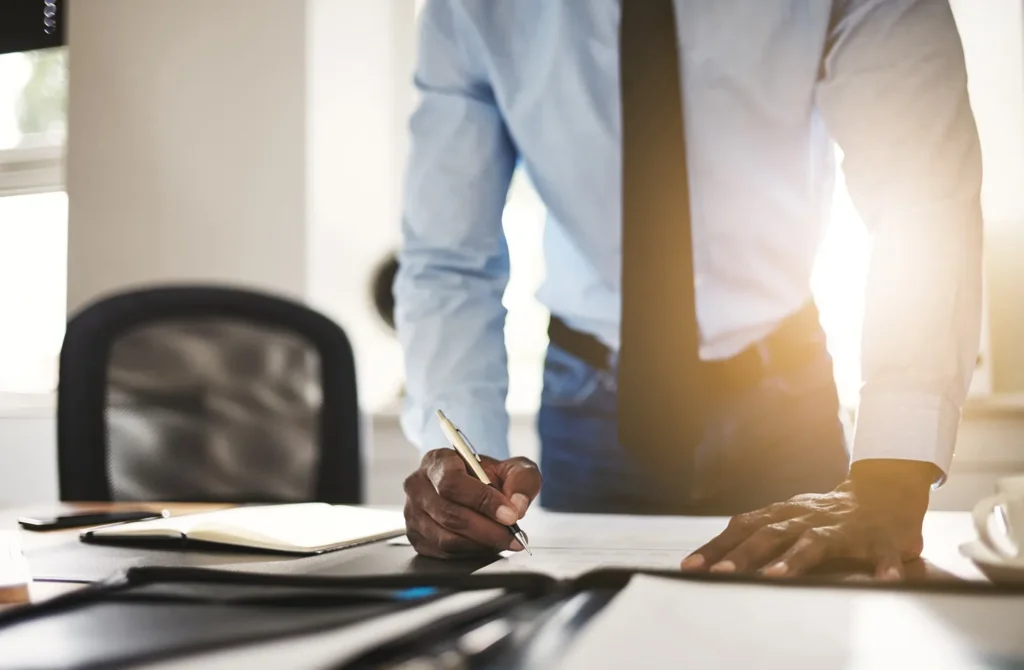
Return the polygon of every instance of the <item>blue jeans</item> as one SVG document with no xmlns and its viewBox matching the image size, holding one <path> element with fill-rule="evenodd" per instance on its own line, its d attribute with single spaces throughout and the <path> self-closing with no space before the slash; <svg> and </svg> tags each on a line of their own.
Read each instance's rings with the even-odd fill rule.
<svg viewBox="0 0 1024 670">
<path fill-rule="evenodd" d="M 840 415 L 831 359 L 823 343 L 810 362 L 784 374 L 764 378 L 758 385 L 715 399 L 707 416 L 704 441 L 695 449 L 690 469 L 657 477 L 617 442 L 615 371 L 600 370 L 554 345 L 549 346 L 545 363 L 542 403 L 538 418 L 543 482 L 540 504 L 549 510 L 600 513 L 733 515 L 805 493 L 830 491 L 847 476 L 850 458 Z"/>
</svg>

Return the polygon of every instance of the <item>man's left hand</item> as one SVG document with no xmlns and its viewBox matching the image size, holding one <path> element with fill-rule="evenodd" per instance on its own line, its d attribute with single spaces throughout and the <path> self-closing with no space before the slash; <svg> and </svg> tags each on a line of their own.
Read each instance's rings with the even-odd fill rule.
<svg viewBox="0 0 1024 670">
<path fill-rule="evenodd" d="M 758 573 L 768 577 L 787 577 L 798 576 L 830 559 L 856 559 L 872 563 L 876 578 L 899 579 L 904 575 L 903 562 L 918 558 L 923 548 L 922 523 L 928 506 L 930 489 L 938 473 L 934 465 L 922 462 L 895 460 L 866 460 L 855 463 L 847 480 L 830 493 L 799 495 L 785 502 L 734 517 L 723 532 L 682 561 L 682 570 L 721 573 Z"/>
</svg>

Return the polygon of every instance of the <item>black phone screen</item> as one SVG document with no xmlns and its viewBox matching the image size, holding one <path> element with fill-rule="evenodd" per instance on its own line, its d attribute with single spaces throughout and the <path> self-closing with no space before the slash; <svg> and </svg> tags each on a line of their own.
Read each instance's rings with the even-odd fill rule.
<svg viewBox="0 0 1024 670">
<path fill-rule="evenodd" d="M 52 530 L 102 525 L 121 522 L 142 520 L 161 517 L 162 513 L 158 512 L 139 510 L 104 512 L 89 512 L 51 517 L 24 517 L 19 520 L 19 524 L 27 530 Z"/>
</svg>

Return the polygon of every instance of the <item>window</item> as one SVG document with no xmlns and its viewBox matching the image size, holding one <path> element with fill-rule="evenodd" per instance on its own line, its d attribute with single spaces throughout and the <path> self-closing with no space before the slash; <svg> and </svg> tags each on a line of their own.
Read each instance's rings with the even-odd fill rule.
<svg viewBox="0 0 1024 670">
<path fill-rule="evenodd" d="M 49 393 L 56 387 L 58 357 L 66 320 L 67 205 L 62 173 L 67 83 L 66 50 L 59 48 L 0 55 L 0 312 L 7 327 L 0 329 L 0 393 Z"/>
</svg>

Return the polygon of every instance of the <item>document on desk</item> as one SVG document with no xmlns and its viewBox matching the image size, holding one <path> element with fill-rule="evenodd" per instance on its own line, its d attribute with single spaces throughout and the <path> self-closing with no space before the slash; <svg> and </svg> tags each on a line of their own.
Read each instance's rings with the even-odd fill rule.
<svg viewBox="0 0 1024 670">
<path fill-rule="evenodd" d="M 704 668 L 928 668 L 932 670 L 992 667 L 1024 667 L 1024 644 L 1020 639 L 1020 622 L 1024 612 L 1024 600 L 987 594 L 919 593 L 804 587 L 782 584 L 727 584 L 638 575 L 584 626 L 557 667 L 561 670 L 592 670 L 596 668 L 628 668 L 638 670 L 685 667 Z"/>
<path fill-rule="evenodd" d="M 539 509 L 531 509 L 520 523 L 529 540 L 532 549 L 546 548 L 590 549 L 670 550 L 679 553 L 699 547 L 722 531 L 728 523 L 728 517 L 645 516 L 627 515 L 557 513 Z"/>
<path fill-rule="evenodd" d="M 533 548 L 534 555 L 530 556 L 524 552 L 514 553 L 508 552 L 499 560 L 477 571 L 478 574 L 486 574 L 516 572 L 528 572 L 545 574 L 558 579 L 571 579 L 593 570 L 604 568 L 622 568 L 668 570 L 677 570 L 686 553 L 679 550 L 609 549 L 545 548 Z"/>
</svg>

